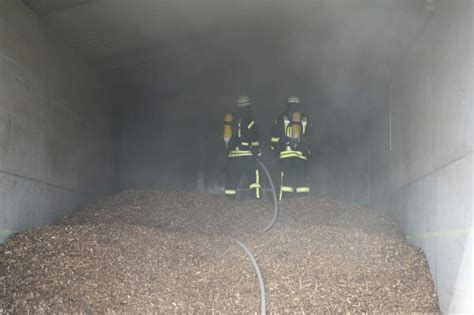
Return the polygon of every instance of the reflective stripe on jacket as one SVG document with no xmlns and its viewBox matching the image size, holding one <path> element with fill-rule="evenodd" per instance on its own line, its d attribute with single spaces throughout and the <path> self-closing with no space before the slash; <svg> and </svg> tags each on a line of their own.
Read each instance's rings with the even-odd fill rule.
<svg viewBox="0 0 474 315">
<path fill-rule="evenodd" d="M 309 144 L 312 131 L 312 124 L 308 116 L 303 113 L 301 120 L 302 132 L 301 139 L 294 147 L 290 146 L 292 134 L 292 125 L 289 118 L 290 114 L 284 111 L 274 122 L 271 135 L 270 146 L 272 150 L 278 154 L 280 159 L 297 157 L 306 160 L 311 154 L 311 152 Z"/>
<path fill-rule="evenodd" d="M 232 158 L 256 155 L 259 156 L 261 155 L 260 143 L 259 143 L 257 126 L 250 113 L 241 119 L 233 123 L 233 135 L 229 142 L 235 144 L 228 149 L 228 157 Z"/>
</svg>

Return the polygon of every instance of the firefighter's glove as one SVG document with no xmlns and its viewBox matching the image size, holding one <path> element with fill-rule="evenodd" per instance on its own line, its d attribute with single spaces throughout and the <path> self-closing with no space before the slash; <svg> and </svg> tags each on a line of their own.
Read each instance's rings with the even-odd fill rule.
<svg viewBox="0 0 474 315">
<path fill-rule="evenodd" d="M 240 139 L 236 138 L 231 138 L 228 145 L 228 150 L 233 150 L 237 147 L 240 146 L 241 142 Z"/>
<path fill-rule="evenodd" d="M 258 147 L 254 147 L 250 149 L 252 150 L 251 151 L 254 157 L 258 158 L 259 157 L 262 155 L 261 149 Z"/>
</svg>

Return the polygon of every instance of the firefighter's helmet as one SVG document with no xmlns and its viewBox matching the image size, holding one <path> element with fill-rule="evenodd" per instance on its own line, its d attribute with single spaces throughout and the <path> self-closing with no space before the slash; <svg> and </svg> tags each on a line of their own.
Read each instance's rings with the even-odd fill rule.
<svg viewBox="0 0 474 315">
<path fill-rule="evenodd" d="M 287 98 L 287 104 L 300 104 L 301 102 L 300 103 L 300 98 L 296 96 L 291 96 Z"/>
<path fill-rule="evenodd" d="M 243 95 L 238 97 L 236 106 L 239 107 L 243 107 L 250 106 L 251 104 L 250 98 L 247 95 Z"/>
</svg>

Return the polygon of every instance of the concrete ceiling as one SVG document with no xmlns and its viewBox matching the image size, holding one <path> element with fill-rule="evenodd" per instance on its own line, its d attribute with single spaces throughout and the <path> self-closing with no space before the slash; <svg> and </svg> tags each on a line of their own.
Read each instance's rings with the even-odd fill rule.
<svg viewBox="0 0 474 315">
<path fill-rule="evenodd" d="M 71 45 L 98 67 L 107 71 L 119 67 L 128 66 L 164 56 L 195 50 L 199 46 L 209 46 L 210 51 L 223 44 L 232 44 L 238 48 L 250 44 L 254 47 L 271 42 L 276 44 L 300 39 L 299 45 L 308 43 L 303 41 L 312 39 L 319 40 L 316 35 L 328 36 L 334 32 L 334 22 L 341 23 L 336 31 L 356 29 L 368 33 L 361 39 L 367 39 L 371 36 L 378 36 L 377 32 L 382 31 L 387 39 L 391 39 L 397 31 L 396 19 L 402 14 L 405 7 L 398 3 L 409 3 L 414 8 L 413 4 L 422 0 L 312 0 L 289 1 L 281 0 L 202 0 L 198 1 L 192 0 L 25 0 L 23 1 L 54 29 Z M 366 18 L 372 13 L 369 22 Z"/>
<path fill-rule="evenodd" d="M 99 67 L 104 66 L 107 70 L 125 64 L 133 63 L 132 59 L 148 59 L 148 55 L 153 56 L 179 52 L 194 46 L 197 39 L 221 36 L 244 36 L 248 29 L 249 23 L 255 22 L 255 16 L 265 16 L 273 6 L 271 2 L 265 1 L 256 6 L 248 6 L 242 5 L 245 1 L 239 2 L 211 0 L 197 1 L 182 0 L 166 1 L 136 0 L 24 0 L 45 22 L 58 32 L 66 41 Z M 225 32 L 219 32 L 223 26 L 227 28 Z M 280 17 L 273 15 L 273 19 Z"/>
<path fill-rule="evenodd" d="M 437 0 L 195 0 L 23 0 L 48 25 L 97 68 L 114 87 L 148 91 L 178 93 L 183 91 L 232 93 L 239 91 L 285 94 L 291 91 L 305 95 L 311 94 L 332 107 L 347 106 L 357 99 L 359 104 L 351 111 L 363 117 L 370 108 L 363 104 L 377 102 L 378 94 L 373 92 L 387 76 L 389 65 L 395 54 L 417 36 L 434 11 Z"/>
</svg>

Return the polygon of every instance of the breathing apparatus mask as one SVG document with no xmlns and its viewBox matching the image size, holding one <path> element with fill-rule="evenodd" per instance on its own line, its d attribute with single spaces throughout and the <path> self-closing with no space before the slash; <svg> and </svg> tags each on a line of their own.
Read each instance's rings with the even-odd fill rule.
<svg viewBox="0 0 474 315">
<path fill-rule="evenodd" d="M 235 119 L 237 120 L 241 119 L 247 115 L 250 111 L 250 106 L 236 106 L 233 113 Z"/>
<path fill-rule="evenodd" d="M 300 113 L 302 112 L 302 104 L 298 103 L 297 104 L 293 103 L 287 103 L 287 110 L 290 115 L 297 112 Z"/>
</svg>

